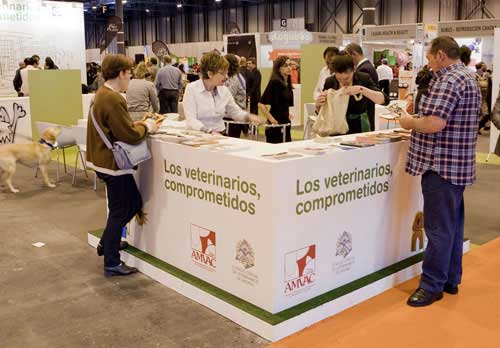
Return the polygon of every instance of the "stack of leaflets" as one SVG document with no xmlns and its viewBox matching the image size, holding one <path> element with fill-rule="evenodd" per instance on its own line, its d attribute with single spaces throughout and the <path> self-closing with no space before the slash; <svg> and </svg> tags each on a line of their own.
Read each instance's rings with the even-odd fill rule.
<svg viewBox="0 0 500 348">
<path fill-rule="evenodd" d="M 402 139 L 401 135 L 396 134 L 392 133 L 373 133 L 371 134 L 364 135 L 360 136 L 358 136 L 354 139 L 358 142 L 359 142 L 376 145 L 377 144 L 381 144 L 401 141 Z"/>
<path fill-rule="evenodd" d="M 300 154 L 296 153 L 289 153 L 285 151 L 283 152 L 267 154 L 263 154 L 260 156 L 268 159 L 279 160 L 284 160 L 288 159 L 299 158 L 304 157 Z"/>
<path fill-rule="evenodd" d="M 309 155 L 323 155 L 329 152 L 330 148 L 326 146 L 325 146 L 309 145 L 311 146 L 301 147 L 297 147 L 289 149 L 290 152 L 299 153 Z"/>
<path fill-rule="evenodd" d="M 224 144 L 219 143 L 215 144 L 212 144 L 204 146 L 202 146 L 203 149 L 207 149 L 211 151 L 223 152 L 226 153 L 242 151 L 251 149 L 250 148 L 250 146 L 234 144 Z"/>
<path fill-rule="evenodd" d="M 181 141 L 180 144 L 195 147 L 200 147 L 206 145 L 213 145 L 218 144 L 218 141 L 216 140 L 204 138 L 200 138 L 196 139 L 192 139 Z"/>
</svg>

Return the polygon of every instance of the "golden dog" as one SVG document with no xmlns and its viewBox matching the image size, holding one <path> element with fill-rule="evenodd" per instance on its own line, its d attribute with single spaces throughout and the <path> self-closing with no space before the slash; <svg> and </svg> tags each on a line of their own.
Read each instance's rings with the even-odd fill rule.
<svg viewBox="0 0 500 348">
<path fill-rule="evenodd" d="M 54 188 L 55 184 L 51 183 L 48 177 L 47 167 L 51 160 L 51 150 L 55 147 L 57 137 L 61 132 L 61 128 L 48 128 L 42 133 L 40 141 L 27 144 L 18 144 L 0 145 L 0 183 L 4 181 L 12 193 L 20 192 L 12 184 L 12 179 L 15 173 L 17 160 L 24 163 L 37 164 L 41 172 L 44 183 L 50 188 Z"/>
</svg>

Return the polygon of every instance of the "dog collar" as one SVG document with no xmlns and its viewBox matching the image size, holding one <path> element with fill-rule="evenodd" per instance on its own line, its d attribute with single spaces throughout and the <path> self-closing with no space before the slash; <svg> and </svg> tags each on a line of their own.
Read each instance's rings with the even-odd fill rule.
<svg viewBox="0 0 500 348">
<path fill-rule="evenodd" d="M 39 143 L 47 146 L 52 150 L 54 150 L 54 149 L 56 145 L 50 143 L 43 139 L 41 139 L 40 138 Z"/>
</svg>

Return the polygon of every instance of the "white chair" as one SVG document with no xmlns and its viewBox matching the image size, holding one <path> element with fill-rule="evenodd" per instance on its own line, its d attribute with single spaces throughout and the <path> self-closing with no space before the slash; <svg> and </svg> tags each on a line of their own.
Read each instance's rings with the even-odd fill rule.
<svg viewBox="0 0 500 348">
<path fill-rule="evenodd" d="M 305 116 L 305 123 L 304 128 L 303 139 L 306 140 L 312 138 L 312 128 L 317 119 L 316 111 L 316 107 L 315 103 L 306 103 L 304 104 Z"/>
<path fill-rule="evenodd" d="M 47 128 L 52 127 L 60 127 L 62 130 L 57 139 L 57 145 L 55 148 L 57 155 L 56 162 L 57 160 L 57 168 L 56 181 L 59 182 L 59 150 L 62 150 L 64 166 L 65 173 L 67 173 L 67 169 L 65 153 L 65 149 L 76 145 L 76 141 L 73 135 L 71 127 L 62 125 L 58 125 L 53 123 L 43 122 L 36 122 L 37 129 L 40 136 Z M 37 178 L 38 170 L 38 166 L 35 176 Z"/>
<path fill-rule="evenodd" d="M 73 170 L 72 185 L 74 185 L 76 178 L 76 174 L 78 167 L 78 162 L 79 158 L 80 158 L 86 177 L 88 178 L 86 161 L 85 157 L 87 144 L 87 127 L 77 126 L 72 127 L 74 137 L 75 137 L 78 150 L 75 161 L 74 169 Z M 94 179 L 93 188 L 96 192 L 97 188 L 97 176 L 94 170 Z"/>
</svg>

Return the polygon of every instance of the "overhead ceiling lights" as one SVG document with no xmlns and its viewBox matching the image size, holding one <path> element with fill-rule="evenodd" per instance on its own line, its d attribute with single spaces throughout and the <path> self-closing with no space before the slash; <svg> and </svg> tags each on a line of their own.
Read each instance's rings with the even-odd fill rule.
<svg viewBox="0 0 500 348">
<path fill-rule="evenodd" d="M 92 9 L 95 10 L 97 9 L 97 6 L 92 6 Z"/>
<path fill-rule="evenodd" d="M 148 13 L 151 11 L 148 9 L 144 10 Z"/>
<path fill-rule="evenodd" d="M 122 0 L 122 4 L 126 4 L 127 2 L 127 0 Z"/>
<path fill-rule="evenodd" d="M 182 3 L 177 3 L 177 8 L 182 8 L 183 4 L 182 6 Z"/>
<path fill-rule="evenodd" d="M 221 2 L 223 0 L 215 0 L 215 2 Z"/>
</svg>

